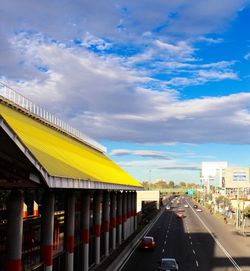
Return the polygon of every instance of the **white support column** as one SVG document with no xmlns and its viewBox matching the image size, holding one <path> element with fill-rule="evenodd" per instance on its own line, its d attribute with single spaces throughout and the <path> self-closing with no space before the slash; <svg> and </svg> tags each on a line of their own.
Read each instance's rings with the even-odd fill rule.
<svg viewBox="0 0 250 271">
<path fill-rule="evenodd" d="M 101 224 L 101 210 L 100 206 L 101 204 L 101 200 L 102 196 L 100 191 L 96 191 L 94 195 L 93 206 L 93 214 L 94 226 L 95 244 L 95 263 L 98 264 L 100 263 L 100 242 Z"/>
<path fill-rule="evenodd" d="M 123 219 L 122 228 L 122 232 L 123 240 L 126 240 L 127 238 L 127 195 L 125 191 L 123 191 L 122 196 L 122 213 Z"/>
<path fill-rule="evenodd" d="M 135 222 L 134 225 L 135 227 L 134 228 L 136 232 L 138 224 L 137 215 L 137 193 L 135 190 L 134 197 L 134 218 Z"/>
<path fill-rule="evenodd" d="M 131 192 L 131 234 L 133 234 L 135 229 L 134 224 L 134 192 L 135 191 Z"/>
<path fill-rule="evenodd" d="M 117 208 L 116 193 L 114 192 L 112 192 L 111 197 L 111 219 L 112 235 L 112 249 L 115 250 L 116 248 L 116 206 Z"/>
<path fill-rule="evenodd" d="M 8 197 L 7 208 L 7 241 L 6 266 L 5 271 L 21 271 L 21 265 L 22 247 L 23 225 L 22 213 L 23 209 L 23 194 L 19 191 L 12 191 Z"/>
<path fill-rule="evenodd" d="M 118 244 L 121 245 L 122 241 L 122 196 L 121 192 L 118 192 L 117 195 L 117 218 L 118 234 Z"/>
<path fill-rule="evenodd" d="M 131 192 L 127 192 L 127 236 L 128 238 L 131 234 Z"/>
<path fill-rule="evenodd" d="M 67 195 L 67 209 L 66 216 L 67 214 L 66 225 L 66 270 L 69 271 L 73 271 L 74 269 L 74 238 L 75 218 L 75 195 L 73 191 L 69 191 Z"/>
<path fill-rule="evenodd" d="M 83 249 L 82 253 L 83 261 L 83 265 L 81 270 L 86 271 L 88 271 L 89 267 L 89 235 L 90 215 L 90 195 L 87 191 L 83 193 L 82 198 L 82 215 L 81 213 L 82 219 L 82 228 L 81 237 L 83 244 Z"/>
<path fill-rule="evenodd" d="M 104 221 L 103 219 L 104 225 L 105 237 L 104 241 L 105 245 L 105 256 L 108 256 L 109 254 L 109 231 L 110 213 L 110 194 L 107 190 L 103 195 L 103 211 Z"/>
<path fill-rule="evenodd" d="M 44 270 L 47 271 L 52 271 L 53 267 L 53 245 L 54 223 L 54 210 L 55 198 L 54 193 L 49 191 L 45 191 L 43 197 L 44 195 L 43 201 L 43 205 L 41 227 L 42 238 L 41 243 L 41 259 L 44 264 Z"/>
</svg>

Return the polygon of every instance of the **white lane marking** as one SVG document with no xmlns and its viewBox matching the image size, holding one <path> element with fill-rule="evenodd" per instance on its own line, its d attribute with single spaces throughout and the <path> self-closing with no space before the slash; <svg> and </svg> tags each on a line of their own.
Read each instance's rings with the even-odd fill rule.
<svg viewBox="0 0 250 271">
<path fill-rule="evenodd" d="M 193 249 L 193 254 L 195 254 L 195 251 Z"/>
<path fill-rule="evenodd" d="M 123 263 L 118 267 L 117 266 L 117 270 L 119 270 L 119 271 L 123 269 L 123 268 L 126 264 L 132 255 L 139 245 L 140 241 L 141 238 L 137 238 L 139 239 L 135 242 L 135 246 L 127 253 L 126 254 L 123 259 Z M 153 221 L 148 227 L 145 232 L 142 233 L 144 234 L 140 236 L 146 236 L 147 234 L 157 222 L 159 219 L 163 214 L 163 210 L 161 211 L 160 211 L 158 215 L 157 215 Z M 172 212 L 171 217 L 172 219 L 173 214 Z"/>
<path fill-rule="evenodd" d="M 189 236 L 190 241 L 191 240 L 191 236 Z"/>
<path fill-rule="evenodd" d="M 190 204 L 191 203 L 187 202 L 190 207 L 191 208 L 193 212 L 197 217 L 200 221 L 204 227 L 214 240 L 216 243 L 221 249 L 231 262 L 238 271 L 242 271 L 242 269 L 240 267 L 229 253 L 223 246 L 219 241 L 213 234 L 206 224 L 204 222 L 197 214 L 193 209 Z"/>
<path fill-rule="evenodd" d="M 190 243 L 192 246 L 192 241 Z"/>
<path fill-rule="evenodd" d="M 164 245 L 166 245 L 166 241 L 164 241 Z"/>
<path fill-rule="evenodd" d="M 164 249 L 163 248 L 162 253 L 164 253 Z"/>
<path fill-rule="evenodd" d="M 197 260 L 196 261 L 196 266 L 199 267 L 199 264 Z"/>
<path fill-rule="evenodd" d="M 168 238 L 168 235 L 166 233 L 166 238 Z"/>
</svg>

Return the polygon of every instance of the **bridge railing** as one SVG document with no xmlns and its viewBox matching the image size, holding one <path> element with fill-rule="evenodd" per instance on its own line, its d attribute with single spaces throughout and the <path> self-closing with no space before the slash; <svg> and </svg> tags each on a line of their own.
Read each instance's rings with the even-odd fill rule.
<svg viewBox="0 0 250 271">
<path fill-rule="evenodd" d="M 78 130 L 74 128 L 67 123 L 63 121 L 49 112 L 43 108 L 37 105 L 30 100 L 20 94 L 6 85 L 1 82 L 0 83 L 0 96 L 1 96 L 15 104 L 38 116 L 48 122 L 74 137 L 75 137 L 86 144 L 102 152 L 106 152 L 106 148 L 94 140 L 90 138 Z"/>
</svg>

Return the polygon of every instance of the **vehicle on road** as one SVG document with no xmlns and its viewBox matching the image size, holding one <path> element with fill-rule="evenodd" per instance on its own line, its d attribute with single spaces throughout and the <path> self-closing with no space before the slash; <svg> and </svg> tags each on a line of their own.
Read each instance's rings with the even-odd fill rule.
<svg viewBox="0 0 250 271">
<path fill-rule="evenodd" d="M 193 208 L 197 209 L 198 207 L 198 205 L 193 205 Z"/>
<path fill-rule="evenodd" d="M 202 209 L 198 208 L 195 210 L 198 212 L 202 212 Z"/>
<path fill-rule="evenodd" d="M 172 258 L 162 258 L 160 262 L 159 263 L 158 270 L 173 271 L 177 271 L 179 270 L 178 265 L 176 259 Z"/>
<path fill-rule="evenodd" d="M 149 236 L 144 236 L 146 237 L 143 237 L 140 243 L 139 248 L 145 250 L 153 250 L 156 246 L 155 242 L 153 237 Z"/>
<path fill-rule="evenodd" d="M 185 204 L 184 206 L 185 208 L 189 208 L 188 204 Z"/>
<path fill-rule="evenodd" d="M 166 210 L 170 210 L 172 208 L 169 206 L 170 205 L 166 206 Z"/>
<path fill-rule="evenodd" d="M 180 218 L 185 218 L 187 216 L 183 213 L 177 213 L 176 216 L 177 218 L 182 219 Z"/>
<path fill-rule="evenodd" d="M 185 210 L 181 208 L 178 208 L 177 211 L 180 212 L 184 212 Z"/>
</svg>

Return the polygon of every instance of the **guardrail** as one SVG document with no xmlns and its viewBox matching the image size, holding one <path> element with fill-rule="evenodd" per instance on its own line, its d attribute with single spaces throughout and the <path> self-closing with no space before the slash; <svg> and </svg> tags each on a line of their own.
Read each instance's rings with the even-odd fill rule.
<svg viewBox="0 0 250 271">
<path fill-rule="evenodd" d="M 54 126 L 55 126 L 64 132 L 76 138 L 86 144 L 102 152 L 106 152 L 106 148 L 94 140 L 85 135 L 85 134 L 74 128 L 67 123 L 63 121 L 43 108 L 39 106 L 6 85 L 1 82 L 0 83 L 0 96 L 1 96 L 22 108 L 44 120 L 50 123 Z"/>
</svg>

